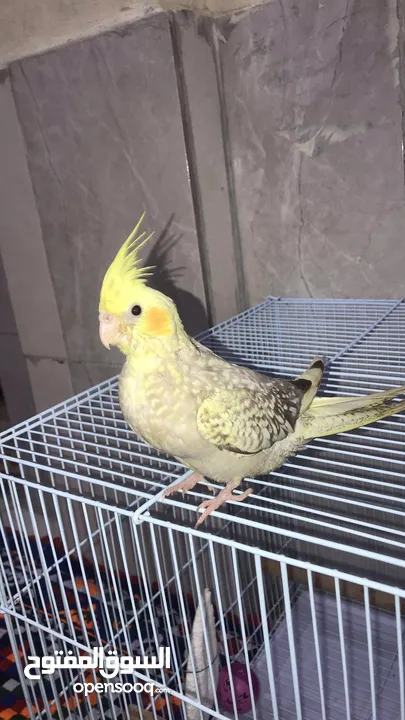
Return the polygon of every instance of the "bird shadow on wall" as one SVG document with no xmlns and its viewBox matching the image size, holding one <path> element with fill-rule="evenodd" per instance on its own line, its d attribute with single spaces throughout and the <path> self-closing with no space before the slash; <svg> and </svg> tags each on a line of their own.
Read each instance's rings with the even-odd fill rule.
<svg viewBox="0 0 405 720">
<path fill-rule="evenodd" d="M 189 335 L 195 336 L 209 328 L 206 310 L 202 302 L 190 292 L 178 286 L 178 282 L 187 270 L 184 266 L 170 267 L 170 256 L 176 246 L 182 240 L 182 234 L 173 230 L 174 214 L 170 218 L 151 250 L 144 260 L 143 266 L 153 266 L 153 273 L 148 280 L 148 285 L 170 297 L 175 303 L 186 331 Z M 215 342 L 215 352 L 220 355 L 225 356 L 230 362 L 239 364 L 244 362 L 243 358 L 222 342 L 216 337 Z"/>
<path fill-rule="evenodd" d="M 178 286 L 178 282 L 187 270 L 184 266 L 170 267 L 170 255 L 182 238 L 182 234 L 173 230 L 174 215 L 173 213 L 144 262 L 144 266 L 154 266 L 153 274 L 148 279 L 148 285 L 170 297 L 175 303 L 186 331 L 190 336 L 195 336 L 208 329 L 208 319 L 204 305 L 197 297 L 190 292 Z M 216 337 L 215 342 L 215 351 L 218 355 L 226 357 L 231 363 L 243 364 L 244 359 Z"/>
<path fill-rule="evenodd" d="M 172 215 L 145 260 L 144 265 L 154 267 L 152 276 L 148 280 L 148 285 L 170 297 L 175 303 L 187 333 L 193 335 L 201 332 L 209 327 L 205 308 L 201 300 L 190 292 L 178 286 L 178 282 L 187 271 L 184 266 L 170 267 L 170 255 L 182 238 L 182 234 L 173 230 L 174 215 Z"/>
</svg>

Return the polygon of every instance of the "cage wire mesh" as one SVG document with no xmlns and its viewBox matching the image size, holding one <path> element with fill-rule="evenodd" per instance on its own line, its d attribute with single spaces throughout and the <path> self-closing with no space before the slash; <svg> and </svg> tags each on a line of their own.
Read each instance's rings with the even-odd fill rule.
<svg viewBox="0 0 405 720">
<path fill-rule="evenodd" d="M 352 432 L 316 440 L 270 476 L 248 480 L 255 492 L 242 504 L 228 502 L 195 531 L 196 506 L 210 495 L 198 486 L 185 497 L 174 495 L 162 503 L 162 490 L 186 472 L 180 464 L 142 442 L 128 428 L 119 409 L 116 378 L 111 379 L 1 434 L 1 609 L 19 676 L 23 718 L 114 718 L 145 717 L 177 719 L 243 717 L 280 720 L 405 720 L 404 662 L 405 550 L 404 532 L 405 502 L 405 416 L 397 415 Z M 229 360 L 280 377 L 300 375 L 315 355 L 325 356 L 329 362 L 320 393 L 335 395 L 360 395 L 405 384 L 405 302 L 397 301 L 271 299 L 201 335 L 202 343 Z M 59 651 L 87 657 L 96 646 L 122 655 L 153 654 L 163 645 L 171 648 L 171 669 L 138 669 L 130 679 L 151 682 L 157 693 L 99 691 L 79 692 L 77 683 L 99 683 L 98 670 L 62 669 L 33 681 L 25 678 L 23 669 L 31 655 L 46 656 Z M 208 612 L 201 612 L 202 634 L 195 645 L 193 622 L 198 607 L 203 609 L 206 589 L 210 591 L 215 623 L 214 645 Z M 221 666 L 229 705 L 217 691 L 218 658 Z M 236 661 L 246 665 L 243 689 L 233 676 Z"/>
</svg>

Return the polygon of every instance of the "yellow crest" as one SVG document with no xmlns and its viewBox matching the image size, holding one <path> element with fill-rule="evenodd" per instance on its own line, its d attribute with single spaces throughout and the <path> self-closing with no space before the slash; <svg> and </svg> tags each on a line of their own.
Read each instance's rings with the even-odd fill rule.
<svg viewBox="0 0 405 720">
<path fill-rule="evenodd" d="M 153 233 L 145 237 L 145 231 L 138 235 L 138 231 L 146 213 L 143 213 L 135 228 L 119 250 L 104 277 L 100 297 L 99 310 L 114 313 L 124 313 L 133 301 L 134 288 L 137 284 L 144 285 L 148 276 L 152 274 L 153 267 L 142 268 L 139 256 L 139 251 L 148 241 L 152 237 Z"/>
</svg>

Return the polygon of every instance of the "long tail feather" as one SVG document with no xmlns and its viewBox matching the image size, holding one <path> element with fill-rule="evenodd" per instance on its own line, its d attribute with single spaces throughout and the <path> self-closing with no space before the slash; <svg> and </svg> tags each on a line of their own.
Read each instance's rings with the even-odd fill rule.
<svg viewBox="0 0 405 720">
<path fill-rule="evenodd" d="M 339 397 L 316 397 L 313 401 L 311 407 L 311 412 L 317 413 L 321 415 L 335 414 L 337 411 L 341 412 L 347 409 L 349 410 L 369 406 L 378 405 L 385 400 L 389 400 L 399 396 L 405 393 L 405 385 L 398 388 L 392 388 L 387 391 L 379 392 L 366 396 L 347 397 L 343 396 Z M 337 410 L 336 405 L 342 406 Z"/>
<path fill-rule="evenodd" d="M 296 430 L 303 439 L 311 439 L 348 431 L 374 422 L 405 410 L 405 399 L 397 400 L 395 399 L 405 395 L 405 385 L 388 391 L 377 393 L 364 397 L 350 397 L 332 398 L 324 397 L 315 399 L 305 413 L 300 417 Z"/>
</svg>

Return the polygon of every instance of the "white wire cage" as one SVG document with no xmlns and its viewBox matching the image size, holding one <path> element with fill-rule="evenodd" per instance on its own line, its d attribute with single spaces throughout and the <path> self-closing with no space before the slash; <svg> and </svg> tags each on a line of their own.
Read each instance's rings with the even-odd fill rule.
<svg viewBox="0 0 405 720">
<path fill-rule="evenodd" d="M 404 661 L 403 657 L 405 554 L 404 526 L 405 508 L 405 416 L 399 414 L 357 431 L 316 440 L 268 478 L 248 479 L 255 492 L 242 504 L 228 502 L 195 531 L 196 506 L 210 495 L 198 486 L 184 498 L 177 494 L 162 502 L 162 491 L 186 471 L 180 464 L 144 444 L 128 429 L 119 407 L 116 377 L 3 433 L 0 437 L 2 464 L 1 489 L 2 564 L 0 578 L 1 604 L 29 718 L 126 718 L 137 712 L 137 717 L 200 718 L 250 717 L 254 719 L 301 720 L 405 720 Z M 321 355 L 329 360 L 321 394 L 358 395 L 405 384 L 405 302 L 394 301 L 270 299 L 203 334 L 200 340 L 225 358 L 277 376 L 292 377 L 302 373 L 314 356 Z M 73 688 L 86 674 L 66 669 L 35 682 L 26 680 L 22 672 L 30 654 L 45 655 L 58 650 L 87 654 L 97 645 L 121 654 L 152 653 L 164 642 L 171 648 L 171 672 L 135 672 L 137 679 L 150 681 L 162 691 L 155 697 L 109 691 L 85 696 Z M 192 630 L 196 607 L 202 607 L 205 590 L 209 588 L 215 612 L 216 646 L 210 645 L 208 619 L 203 619 L 206 689 L 203 694 Z M 245 663 L 250 710 L 244 714 L 232 672 L 235 662 Z M 230 679 L 230 708 L 225 709 L 217 689 L 217 657 Z M 255 693 L 255 676 L 261 681 L 259 693 Z M 93 670 L 86 679 L 98 680 Z"/>
</svg>

